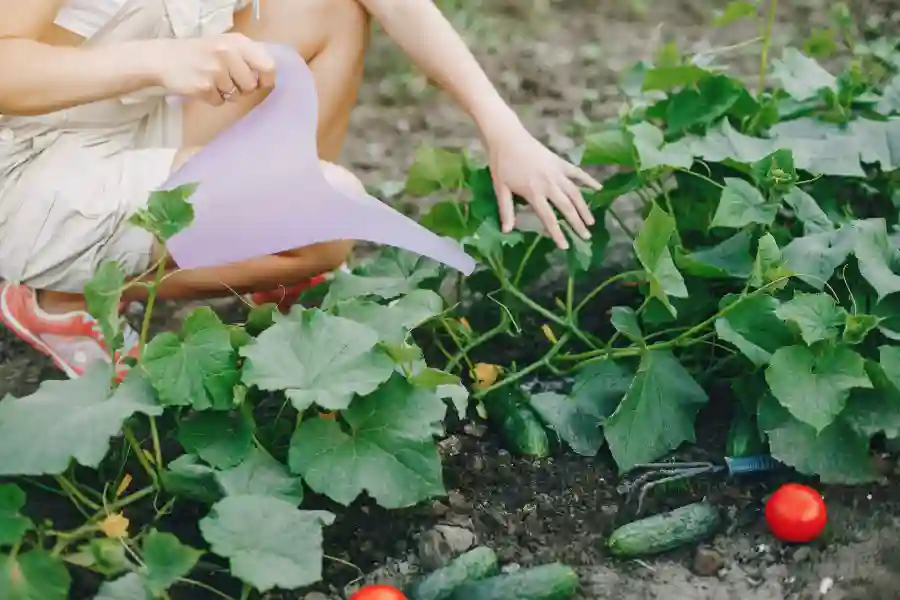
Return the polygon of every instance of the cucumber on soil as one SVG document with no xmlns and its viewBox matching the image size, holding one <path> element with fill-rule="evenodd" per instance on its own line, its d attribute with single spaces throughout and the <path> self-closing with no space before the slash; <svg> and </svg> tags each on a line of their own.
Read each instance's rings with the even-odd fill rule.
<svg viewBox="0 0 900 600">
<path fill-rule="evenodd" d="M 495 426 L 512 451 L 520 455 L 541 458 L 547 457 L 550 452 L 550 444 L 546 429 L 527 403 L 527 399 L 523 391 L 513 386 L 508 386 L 488 394 L 482 401 L 489 419 Z"/>
<path fill-rule="evenodd" d="M 498 558 L 492 549 L 485 547 L 477 547 L 463 554 L 454 560 L 448 565 L 435 571 L 412 583 L 405 591 L 410 600 L 447 600 L 459 586 L 465 583 L 480 580 L 498 573 Z"/>
<path fill-rule="evenodd" d="M 681 546 L 700 541 L 713 535 L 720 529 L 722 522 L 720 511 L 709 503 L 698 502 L 664 513 L 629 523 L 619 528 L 610 536 L 607 545 L 612 554 L 621 557 L 634 557 L 661 553 Z"/>
<path fill-rule="evenodd" d="M 557 563 L 527 569 L 523 569 L 512 573 L 501 575 L 480 581 L 466 583 L 456 589 L 449 600 L 571 600 L 578 588 L 579 582 L 577 574 L 570 567 Z"/>
</svg>

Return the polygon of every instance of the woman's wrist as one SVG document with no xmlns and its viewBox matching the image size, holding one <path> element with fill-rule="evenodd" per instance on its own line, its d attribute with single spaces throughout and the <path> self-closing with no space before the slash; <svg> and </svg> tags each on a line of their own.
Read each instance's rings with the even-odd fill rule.
<svg viewBox="0 0 900 600">
<path fill-rule="evenodd" d="M 471 114 L 485 142 L 489 145 L 500 139 L 507 137 L 510 131 L 520 129 L 524 127 L 516 113 L 504 102 L 498 98 L 497 101 L 475 108 Z"/>
</svg>

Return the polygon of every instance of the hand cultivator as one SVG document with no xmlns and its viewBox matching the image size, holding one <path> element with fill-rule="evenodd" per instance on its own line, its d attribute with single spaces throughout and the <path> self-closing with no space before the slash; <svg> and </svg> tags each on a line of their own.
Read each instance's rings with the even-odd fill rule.
<svg viewBox="0 0 900 600">
<path fill-rule="evenodd" d="M 633 480 L 624 483 L 618 487 L 618 493 L 628 496 L 629 502 L 634 494 L 638 493 L 637 514 L 642 512 L 644 500 L 649 491 L 656 487 L 708 474 L 726 473 L 728 477 L 746 474 L 774 471 L 783 468 L 782 464 L 767 454 L 743 457 L 725 457 L 723 465 L 710 462 L 670 462 L 641 464 L 636 466 L 635 471 L 645 471 Z"/>
</svg>

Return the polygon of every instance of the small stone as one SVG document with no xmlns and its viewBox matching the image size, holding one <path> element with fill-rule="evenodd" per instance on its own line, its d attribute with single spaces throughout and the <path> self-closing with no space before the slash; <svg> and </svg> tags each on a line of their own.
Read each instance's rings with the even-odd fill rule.
<svg viewBox="0 0 900 600">
<path fill-rule="evenodd" d="M 796 563 L 800 563 L 804 562 L 809 559 L 811 555 L 811 549 L 807 546 L 801 546 L 795 550 L 792 556 L 792 561 Z"/>
<path fill-rule="evenodd" d="M 487 426 L 482 423 L 473 423 L 466 423 L 464 427 L 464 432 L 468 435 L 477 438 L 482 438 L 485 434 L 487 430 Z"/>
<path fill-rule="evenodd" d="M 443 456 L 456 456 L 462 451 L 462 441 L 455 435 L 442 440 L 438 445 Z"/>
<path fill-rule="evenodd" d="M 708 547 L 702 546 L 696 550 L 692 567 L 692 571 L 697 575 L 703 577 L 711 577 L 716 575 L 725 565 L 725 561 L 722 555 L 718 552 Z"/>
<path fill-rule="evenodd" d="M 303 600 L 331 600 L 330 597 L 320 592 L 310 592 L 303 597 Z"/>
<path fill-rule="evenodd" d="M 451 546 L 439 531 L 432 529 L 422 534 L 418 542 L 418 555 L 421 566 L 428 571 L 432 571 L 443 567 L 447 565 L 453 557 L 453 552 Z"/>
<path fill-rule="evenodd" d="M 431 510 L 432 514 L 438 517 L 442 517 L 450 512 L 450 509 L 451 508 L 439 501 L 434 501 L 431 506 Z"/>
<path fill-rule="evenodd" d="M 451 508 L 456 512 L 467 513 L 473 509 L 472 504 L 468 502 L 463 494 L 458 491 L 451 491 L 448 496 L 448 501 Z"/>
<path fill-rule="evenodd" d="M 475 534 L 470 530 L 458 527 L 447 525 L 437 525 L 434 529 L 440 533 L 450 548 L 451 554 L 456 555 L 461 554 L 475 545 L 476 539 Z"/>
<path fill-rule="evenodd" d="M 504 546 L 497 551 L 497 555 L 500 562 L 505 563 L 512 561 L 516 558 L 517 554 L 517 548 L 510 546 Z"/>
</svg>

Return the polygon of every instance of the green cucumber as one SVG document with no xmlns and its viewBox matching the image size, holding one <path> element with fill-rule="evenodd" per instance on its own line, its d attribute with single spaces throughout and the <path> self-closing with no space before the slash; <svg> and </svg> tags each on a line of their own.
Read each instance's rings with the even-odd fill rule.
<svg viewBox="0 0 900 600">
<path fill-rule="evenodd" d="M 536 415 L 529 406 L 524 392 L 515 386 L 507 386 L 487 395 L 482 401 L 489 419 L 495 426 L 512 451 L 520 455 L 541 458 L 549 456 L 550 452 L 549 438 L 543 425 Z"/>
<path fill-rule="evenodd" d="M 721 514 L 717 508 L 706 502 L 698 502 L 664 513 L 626 524 L 615 531 L 610 537 L 607 544 L 611 553 L 620 557 L 634 557 L 660 553 L 710 537 L 718 531 L 722 523 Z"/>
<path fill-rule="evenodd" d="M 465 583 L 484 579 L 498 573 L 498 560 L 494 551 L 486 547 L 476 547 L 460 556 L 447 565 L 412 583 L 405 592 L 410 600 L 447 600 L 459 586 Z"/>
<path fill-rule="evenodd" d="M 570 567 L 557 563 L 527 569 L 523 569 L 509 574 L 501 575 L 480 581 L 466 583 L 455 590 L 449 600 L 570 600 L 577 591 L 579 583 L 577 574 Z"/>
</svg>

